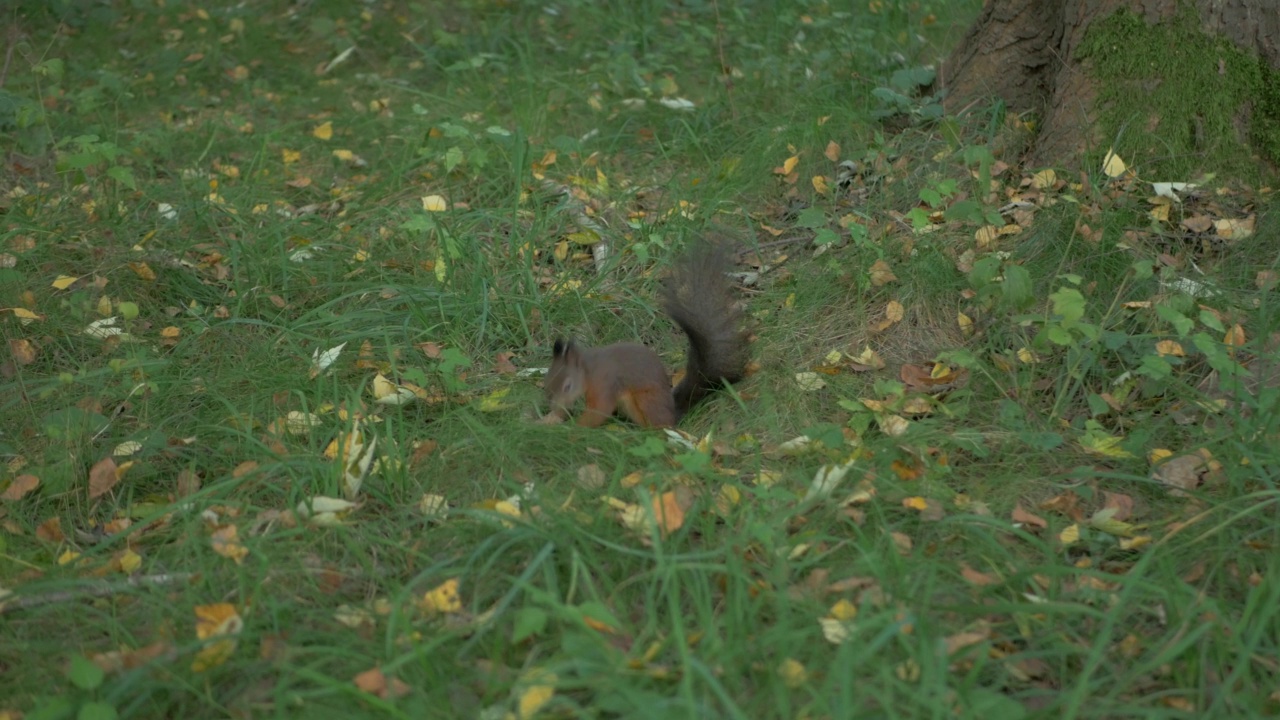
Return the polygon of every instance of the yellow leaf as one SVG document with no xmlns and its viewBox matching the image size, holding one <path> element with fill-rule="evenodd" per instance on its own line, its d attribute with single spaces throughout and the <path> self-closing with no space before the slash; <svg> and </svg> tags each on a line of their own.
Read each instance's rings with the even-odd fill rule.
<svg viewBox="0 0 1280 720">
<path fill-rule="evenodd" d="M 195 607 L 197 637 L 201 640 L 208 640 L 212 638 L 221 638 L 207 645 L 198 653 L 191 666 L 194 672 L 201 672 L 223 664 L 235 650 L 236 644 L 234 637 L 240 633 L 244 625 L 234 606 L 228 603 L 217 604 Z"/>
<path fill-rule="evenodd" d="M 920 511 L 927 509 L 927 502 L 925 498 L 918 496 L 904 498 L 902 501 L 903 506 L 909 509 L 914 509 Z"/>
<path fill-rule="evenodd" d="M 351 151 L 346 149 L 336 149 L 331 152 L 333 156 L 338 159 L 345 162 L 349 162 L 355 158 L 355 154 Z"/>
<path fill-rule="evenodd" d="M 1180 344 L 1172 340 L 1161 340 L 1156 343 L 1156 350 L 1159 356 L 1171 356 L 1182 357 L 1186 355 Z"/>
<path fill-rule="evenodd" d="M 826 195 L 829 190 L 826 178 L 820 175 L 816 175 L 811 180 L 814 190 L 821 195 Z"/>
<path fill-rule="evenodd" d="M 80 557 L 80 553 L 70 550 L 65 550 L 57 559 L 58 565 L 62 566 L 73 562 Z"/>
<path fill-rule="evenodd" d="M 443 196 L 437 195 L 429 195 L 421 198 L 422 205 L 423 209 L 429 212 L 443 212 L 447 210 L 448 206 L 447 202 Z"/>
<path fill-rule="evenodd" d="M 37 313 L 24 308 L 12 308 L 12 311 L 15 317 L 19 318 L 25 324 L 31 321 L 42 319 Z"/>
<path fill-rule="evenodd" d="M 847 599 L 841 599 L 830 608 L 829 615 L 833 618 L 843 621 L 848 621 L 852 620 L 856 617 L 858 610 L 856 606 Z"/>
<path fill-rule="evenodd" d="M 509 394 L 510 388 L 503 388 L 493 392 L 486 396 L 480 401 L 479 408 L 482 412 L 494 412 L 502 410 L 510 406 L 502 400 Z"/>
<path fill-rule="evenodd" d="M 1103 163 L 1103 171 L 1109 177 L 1114 178 L 1124 174 L 1128 170 L 1125 162 L 1111 149 L 1109 149 Z"/>
<path fill-rule="evenodd" d="M 52 287 L 58 290 L 65 290 L 77 281 L 79 278 L 75 276 L 59 275 L 52 284 Z"/>
<path fill-rule="evenodd" d="M 288 165 L 299 161 L 301 157 L 300 151 L 298 151 L 287 149 L 282 149 L 282 160 L 285 165 Z"/>
<path fill-rule="evenodd" d="M 317 138 L 323 140 L 331 140 L 333 133 L 332 122 L 325 122 L 314 129 L 312 135 Z"/>
<path fill-rule="evenodd" d="M 1032 176 L 1032 187 L 1036 189 L 1045 189 L 1052 188 L 1056 181 L 1056 173 L 1052 168 L 1039 171 Z"/>
<path fill-rule="evenodd" d="M 518 703 L 518 720 L 526 720 L 536 715 L 555 695 L 556 674 L 534 668 L 522 680 L 523 688 L 520 692 Z"/>
<path fill-rule="evenodd" d="M 782 167 L 782 173 L 780 174 L 786 175 L 790 174 L 798 164 L 799 158 L 798 154 L 788 158 L 784 163 Z"/>
<path fill-rule="evenodd" d="M 434 613 L 456 613 L 462 611 L 462 605 L 459 592 L 459 580 L 455 578 L 446 581 L 435 588 L 425 593 L 419 605 L 425 612 Z"/>
<path fill-rule="evenodd" d="M 130 574 L 138 570 L 141 564 L 141 557 L 131 549 L 127 549 L 120 557 L 120 564 L 121 570 L 125 573 Z"/>
<path fill-rule="evenodd" d="M 804 665 L 792 658 L 787 658 L 780 663 L 777 672 L 779 676 L 787 687 L 793 689 L 800 687 L 808 680 L 808 672 Z"/>
<path fill-rule="evenodd" d="M 1080 540 L 1080 532 L 1078 524 L 1072 524 L 1062 530 L 1059 534 L 1059 541 L 1064 545 L 1070 545 Z"/>
</svg>

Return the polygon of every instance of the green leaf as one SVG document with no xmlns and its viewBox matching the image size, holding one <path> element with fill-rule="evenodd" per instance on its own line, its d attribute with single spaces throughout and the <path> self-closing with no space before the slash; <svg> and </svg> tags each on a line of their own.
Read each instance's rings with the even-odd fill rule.
<svg viewBox="0 0 1280 720">
<path fill-rule="evenodd" d="M 64 697 L 56 697 L 54 698 L 41 699 L 40 703 L 32 710 L 24 715 L 24 720 L 62 720 L 73 717 L 75 709 L 70 698 Z"/>
<path fill-rule="evenodd" d="M 450 172 L 464 161 L 465 157 L 462 149 L 456 146 L 449 148 L 445 154 L 445 166 L 446 172 Z"/>
<path fill-rule="evenodd" d="M 113 166 L 107 170 L 107 175 L 121 184 L 133 190 L 137 190 L 136 182 L 134 177 L 130 168 L 119 166 Z"/>
<path fill-rule="evenodd" d="M 633 456 L 641 458 L 651 458 L 660 457 L 666 454 L 666 445 L 659 437 L 647 436 L 640 445 L 627 449 L 627 453 Z"/>
<path fill-rule="evenodd" d="M 138 317 L 139 313 L 139 308 L 136 303 L 129 301 L 123 301 L 118 303 L 118 309 L 125 320 L 132 320 Z"/>
<path fill-rule="evenodd" d="M 826 227 L 829 221 L 826 212 L 820 208 L 810 207 L 800 212 L 796 224 L 799 227 L 814 229 Z"/>
<path fill-rule="evenodd" d="M 77 687 L 84 690 L 93 690 L 100 686 L 104 678 L 104 671 L 88 659 L 81 655 L 73 655 L 67 673 L 72 683 Z"/>
<path fill-rule="evenodd" d="M 1032 432 L 1028 431 L 1018 433 L 1017 436 L 1019 440 L 1034 449 L 1041 451 L 1047 451 L 1052 450 L 1062 445 L 1064 441 L 1063 436 L 1057 433 L 1049 432 Z"/>
<path fill-rule="evenodd" d="M 1207 310 L 1202 309 L 1199 314 L 1199 321 L 1206 326 L 1220 333 L 1225 333 L 1226 329 L 1219 319 L 1217 315 Z"/>
<path fill-rule="evenodd" d="M 695 451 L 693 452 L 685 452 L 675 455 L 673 459 L 679 464 L 684 471 L 691 474 L 696 474 L 703 470 L 710 465 L 711 459 L 709 455 L 705 453 Z"/>
<path fill-rule="evenodd" d="M 815 442 L 819 442 L 830 448 L 836 449 L 841 448 L 845 445 L 845 440 L 842 428 L 838 425 L 830 423 L 823 423 L 804 430 L 803 434 Z"/>
<path fill-rule="evenodd" d="M 1004 269 L 1003 296 L 1003 301 L 1012 308 L 1018 309 L 1025 308 L 1033 302 L 1032 290 L 1032 278 L 1026 268 L 1020 265 L 1010 265 Z"/>
<path fill-rule="evenodd" d="M 948 208 L 944 214 L 944 218 L 948 220 L 956 220 L 977 222 L 983 218 L 983 214 L 979 203 L 973 200 L 963 200 L 955 203 Z"/>
<path fill-rule="evenodd" d="M 80 709 L 77 715 L 77 720 L 115 720 L 119 717 L 115 708 L 108 704 L 100 702 L 86 702 Z"/>
<path fill-rule="evenodd" d="M 1076 323 L 1083 317 L 1085 309 L 1085 299 L 1081 292 L 1073 288 L 1063 288 L 1049 296 L 1053 306 L 1053 312 L 1062 318 L 1061 323 L 1063 327 L 1069 328 Z"/>
<path fill-rule="evenodd" d="M 937 209 L 942 203 L 942 196 L 938 191 L 932 188 L 922 188 L 918 194 L 920 199 L 931 207 Z"/>
<path fill-rule="evenodd" d="M 542 633 L 546 628 L 549 617 L 545 610 L 535 607 L 525 607 L 515 613 L 512 643 L 519 643 L 528 638 Z"/>
<path fill-rule="evenodd" d="M 1157 380 L 1168 378 L 1171 374 L 1172 368 L 1170 364 L 1162 357 L 1155 355 L 1148 355 L 1143 357 L 1142 363 L 1135 371 L 1135 373 Z"/>
<path fill-rule="evenodd" d="M 1155 309 L 1158 317 L 1163 320 L 1171 324 L 1179 337 L 1184 337 L 1194 328 L 1194 322 L 1179 311 L 1171 306 L 1166 304 L 1158 304 Z"/>
<path fill-rule="evenodd" d="M 816 230 L 813 243 L 816 245 L 829 245 L 836 242 L 841 238 L 833 231 L 824 227 Z"/>
</svg>

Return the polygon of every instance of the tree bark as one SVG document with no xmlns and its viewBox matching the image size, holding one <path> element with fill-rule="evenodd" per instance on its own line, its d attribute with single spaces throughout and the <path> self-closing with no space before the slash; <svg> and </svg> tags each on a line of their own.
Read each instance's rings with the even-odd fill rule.
<svg viewBox="0 0 1280 720">
<path fill-rule="evenodd" d="M 1275 0 L 1136 0 L 987 0 L 981 13 L 955 51 L 944 64 L 938 80 L 948 93 L 945 104 L 950 112 L 960 111 L 972 104 L 999 96 L 1012 111 L 1034 111 L 1042 116 L 1038 139 L 1029 159 L 1034 165 L 1072 164 L 1086 148 L 1097 146 L 1097 88 L 1090 61 L 1080 57 L 1081 46 L 1092 23 L 1125 9 L 1152 25 L 1169 22 L 1188 7 L 1197 15 L 1201 31 L 1226 38 L 1242 50 L 1258 55 L 1271 69 L 1280 68 L 1280 9 Z"/>
</svg>

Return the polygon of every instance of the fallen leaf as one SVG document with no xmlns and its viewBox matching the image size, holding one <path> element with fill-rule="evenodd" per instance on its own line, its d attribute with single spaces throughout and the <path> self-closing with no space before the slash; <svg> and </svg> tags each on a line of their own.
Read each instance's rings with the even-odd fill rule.
<svg viewBox="0 0 1280 720">
<path fill-rule="evenodd" d="M 326 141 L 331 139 L 333 134 L 332 122 L 326 122 L 313 129 L 312 135 L 318 139 L 324 140 Z"/>
<path fill-rule="evenodd" d="M 15 501 L 19 500 L 40 485 L 39 477 L 31 474 L 23 474 L 17 476 L 4 491 L 0 496 L 0 500 L 11 501 Z"/>
<path fill-rule="evenodd" d="M 195 607 L 197 637 L 201 640 L 217 639 L 205 645 L 198 653 L 191 666 L 193 672 L 201 672 L 223 664 L 235 650 L 237 642 L 236 637 L 244 627 L 244 622 L 238 614 L 234 605 L 227 603 L 215 604 Z"/>
<path fill-rule="evenodd" d="M 426 614 L 452 613 L 461 612 L 462 608 L 459 590 L 460 582 L 456 577 L 442 583 L 433 589 L 425 593 L 419 603 L 419 608 Z"/>
<path fill-rule="evenodd" d="M 233 560 L 237 565 L 242 564 L 244 558 L 248 553 L 248 549 L 243 545 L 239 543 L 237 537 L 238 531 L 236 525 L 226 525 L 215 529 L 211 536 L 212 548 L 219 555 Z"/>
<path fill-rule="evenodd" d="M 95 499 L 111 490 L 120 479 L 114 459 L 108 456 L 95 463 L 89 471 L 89 499 Z"/>
<path fill-rule="evenodd" d="M 983 573 L 972 568 L 966 563 L 961 562 L 961 575 L 964 580 L 969 583 L 976 586 L 987 586 L 1001 583 L 1002 581 L 999 576 L 991 573 Z"/>
<path fill-rule="evenodd" d="M 1103 162 L 1103 170 L 1106 175 L 1111 178 L 1116 178 L 1125 173 L 1127 169 L 1125 162 L 1109 148 Z"/>
<path fill-rule="evenodd" d="M 1047 528 L 1048 524 L 1045 520 L 1027 511 L 1018 502 L 1012 512 L 1011 517 L 1013 521 L 1029 526 L 1040 528 Z"/>
<path fill-rule="evenodd" d="M 29 340 L 23 339 L 11 339 L 9 342 L 10 351 L 16 362 L 20 365 L 28 365 L 35 361 L 36 357 L 36 352 L 35 348 Z"/>
</svg>

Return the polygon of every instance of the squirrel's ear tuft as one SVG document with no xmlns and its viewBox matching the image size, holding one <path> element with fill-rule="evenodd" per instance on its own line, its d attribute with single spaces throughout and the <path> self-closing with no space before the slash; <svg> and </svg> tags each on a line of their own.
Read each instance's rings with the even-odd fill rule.
<svg viewBox="0 0 1280 720">
<path fill-rule="evenodd" d="M 570 351 L 573 347 L 573 341 L 570 339 L 557 338 L 554 342 L 553 351 L 553 357 L 556 358 L 562 357 Z"/>
</svg>

